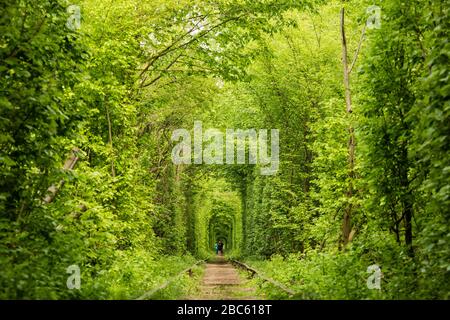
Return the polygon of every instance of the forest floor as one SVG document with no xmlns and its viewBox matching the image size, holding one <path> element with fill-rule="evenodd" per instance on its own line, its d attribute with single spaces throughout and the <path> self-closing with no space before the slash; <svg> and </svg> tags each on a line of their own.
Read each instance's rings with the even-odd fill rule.
<svg viewBox="0 0 450 320">
<path fill-rule="evenodd" d="M 221 256 L 217 256 L 206 264 L 204 273 L 199 290 L 197 295 L 188 297 L 186 299 L 195 300 L 233 300 L 237 299 L 242 300 L 260 300 L 263 298 L 256 295 L 256 289 L 252 283 L 241 273 Z"/>
</svg>

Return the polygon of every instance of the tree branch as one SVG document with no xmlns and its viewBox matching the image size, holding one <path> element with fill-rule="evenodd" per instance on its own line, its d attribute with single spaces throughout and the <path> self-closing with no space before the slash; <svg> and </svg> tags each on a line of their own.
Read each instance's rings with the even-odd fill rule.
<svg viewBox="0 0 450 320">
<path fill-rule="evenodd" d="M 350 74 L 355 64 L 361 48 L 362 44 L 363 41 L 365 36 L 366 24 L 364 24 L 364 26 L 362 30 L 362 32 L 358 45 L 357 50 L 353 59 L 352 63 L 348 72 Z"/>
<path fill-rule="evenodd" d="M 198 36 L 194 36 L 188 41 L 177 46 L 175 45 L 181 40 L 192 32 L 196 27 L 192 28 L 180 37 L 170 45 L 153 57 L 151 59 L 145 68 L 141 71 L 140 76 L 147 72 L 152 65 L 160 58 L 168 54 L 173 51 L 179 50 L 188 46 L 192 43 L 202 38 L 210 33 L 214 30 L 232 21 L 240 19 L 244 15 L 242 14 L 222 21 L 219 23 L 204 31 L 199 33 Z M 155 79 L 151 81 L 152 84 L 158 80 L 163 76 L 159 75 L 155 81 Z M 149 85 L 144 85 L 147 86 Z"/>
<path fill-rule="evenodd" d="M 56 196 L 57 192 L 63 187 L 65 183 L 65 179 L 63 179 L 56 185 L 54 184 L 50 186 L 47 190 L 48 193 L 43 200 L 43 202 L 47 204 L 52 202 Z M 77 155 L 80 150 L 77 148 L 73 148 L 70 157 L 68 158 L 64 164 L 63 169 L 65 171 L 70 170 L 68 171 L 73 170 L 76 164 L 79 159 L 78 155 Z"/>
</svg>

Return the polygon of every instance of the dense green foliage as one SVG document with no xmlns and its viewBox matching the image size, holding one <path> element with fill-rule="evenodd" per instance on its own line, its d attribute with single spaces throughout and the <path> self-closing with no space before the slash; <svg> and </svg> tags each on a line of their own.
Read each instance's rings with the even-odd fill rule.
<svg viewBox="0 0 450 320">
<path fill-rule="evenodd" d="M 0 5 L 0 298 L 101 299 L 134 299 L 153 289 L 196 262 L 211 255 L 215 241 L 222 239 L 227 255 L 244 259 L 267 275 L 292 288 L 300 299 L 450 299 L 450 146 L 449 59 L 450 1 L 374 1 L 381 9 L 380 28 L 363 28 L 368 18 L 369 1 L 341 1 L 120 0 L 116 1 L 80 0 L 72 3 L 62 0 L 23 1 L 5 0 Z M 201 121 L 204 129 L 280 129 L 280 164 L 276 175 L 261 175 L 260 165 L 213 165 L 173 164 L 172 157 L 172 131 L 185 127 L 193 138 L 194 121 Z M 351 73 L 352 113 L 346 112 L 339 10 L 343 7 Z M 153 298 L 172 299 L 189 295 L 202 271 L 196 268 L 197 277 L 184 276 Z M 73 264 L 81 268 L 81 289 L 68 290 L 66 269 Z M 367 288 L 368 266 L 378 264 L 382 272 L 381 290 Z M 350 242 L 343 241 L 343 216 L 351 207 Z M 280 291 L 264 284 L 262 288 L 270 298 L 286 298 Z M 356 141 L 354 160 L 349 153 L 349 138 L 354 129 Z M 74 23 L 74 3 L 80 10 L 80 25 Z"/>
</svg>

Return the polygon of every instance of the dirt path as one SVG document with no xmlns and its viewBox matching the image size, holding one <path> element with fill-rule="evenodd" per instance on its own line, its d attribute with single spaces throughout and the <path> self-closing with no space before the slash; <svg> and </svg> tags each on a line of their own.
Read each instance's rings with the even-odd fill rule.
<svg viewBox="0 0 450 320">
<path fill-rule="evenodd" d="M 231 300 L 235 299 L 252 300 L 261 299 L 260 297 L 256 297 L 255 288 L 250 285 L 249 280 L 245 279 L 235 268 L 222 257 L 218 256 L 215 260 L 207 263 L 202 281 L 200 287 L 200 291 L 198 296 L 190 297 L 193 300 Z"/>
</svg>

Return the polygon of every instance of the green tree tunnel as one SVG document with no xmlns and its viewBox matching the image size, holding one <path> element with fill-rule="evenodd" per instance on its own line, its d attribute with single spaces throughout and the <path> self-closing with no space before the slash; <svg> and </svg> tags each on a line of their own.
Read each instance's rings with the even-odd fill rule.
<svg viewBox="0 0 450 320">
<path fill-rule="evenodd" d="M 262 0 L 1 0 L 0 12 L 0 299 L 133 299 L 158 287 L 198 261 L 212 257 L 216 240 L 223 240 L 225 257 L 235 257 L 301 294 L 300 299 L 450 299 L 450 0 Z M 278 141 L 277 170 L 271 175 L 260 174 L 266 163 L 249 161 L 228 162 L 227 153 L 234 148 L 206 139 L 208 129 L 220 131 L 226 138 L 226 131 L 279 132 L 278 138 L 264 139 L 268 146 Z M 381 291 L 367 288 L 368 267 L 375 265 L 384 271 Z M 174 162 L 175 132 L 186 134 L 186 162 Z M 66 269 L 78 265 L 82 282 L 80 290 L 68 290 Z M 227 162 L 202 161 L 211 148 Z M 179 298 L 191 279 L 188 275 L 181 286 L 169 294 Z M 202 123 L 204 135 L 197 135 L 194 124 Z M 242 146 L 255 145 L 244 139 Z"/>
<path fill-rule="evenodd" d="M 214 251 L 214 244 L 220 239 L 224 244 L 224 251 L 228 254 L 239 255 L 242 245 L 242 215 L 239 194 L 235 191 L 230 191 L 230 185 L 224 180 L 220 180 L 218 184 L 217 181 L 205 181 L 203 185 L 204 187 L 201 193 L 195 197 L 196 221 L 195 225 L 196 235 L 196 253 L 204 256 L 210 254 Z"/>
</svg>

